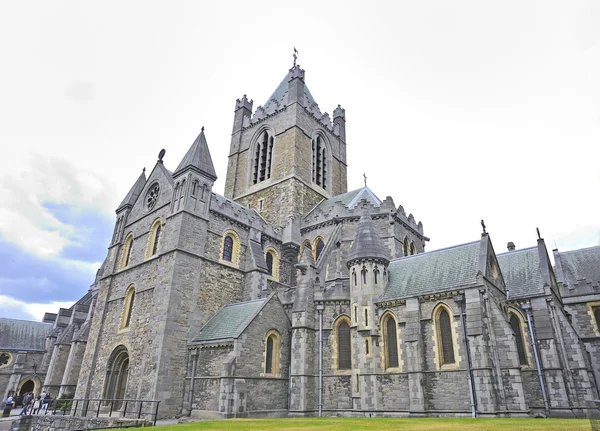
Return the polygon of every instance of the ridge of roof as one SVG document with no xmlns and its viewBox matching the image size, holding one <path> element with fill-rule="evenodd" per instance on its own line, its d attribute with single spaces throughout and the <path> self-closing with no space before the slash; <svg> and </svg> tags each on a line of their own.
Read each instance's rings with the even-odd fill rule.
<svg viewBox="0 0 600 431">
<path fill-rule="evenodd" d="M 539 247 L 535 246 L 530 246 L 532 247 L 528 247 L 516 250 L 511 251 L 507 251 L 500 253 L 496 254 L 496 256 L 501 256 L 518 253 L 526 251 L 529 251 L 533 249 L 537 249 Z"/>
<path fill-rule="evenodd" d="M 452 249 L 456 249 L 462 247 L 477 244 L 481 241 L 477 240 L 471 242 L 460 244 L 439 249 L 429 251 L 408 256 L 403 256 L 392 259 L 390 263 L 396 262 L 402 260 L 406 260 L 414 258 L 423 257 L 435 253 Z"/>
<path fill-rule="evenodd" d="M 565 251 L 561 251 L 557 250 L 559 254 L 573 254 L 578 252 L 591 250 L 594 249 L 598 249 L 600 252 L 600 245 L 596 245 L 596 246 L 585 247 L 583 248 L 572 250 Z"/>
</svg>

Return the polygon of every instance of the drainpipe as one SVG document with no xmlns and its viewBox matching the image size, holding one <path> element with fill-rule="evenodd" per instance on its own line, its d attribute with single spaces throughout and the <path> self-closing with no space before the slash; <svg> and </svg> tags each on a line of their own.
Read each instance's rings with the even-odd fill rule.
<svg viewBox="0 0 600 431">
<path fill-rule="evenodd" d="M 464 341 L 467 360 L 466 362 L 467 366 L 467 374 L 469 390 L 471 410 L 472 418 L 476 418 L 477 414 L 476 409 L 476 399 L 473 381 L 472 368 L 470 350 L 467 333 L 466 323 L 465 318 L 466 313 L 465 310 L 465 294 L 459 294 L 454 297 L 454 301 L 459 305 L 460 309 L 461 320 L 461 324 L 463 331 L 463 337 Z"/>
<path fill-rule="evenodd" d="M 324 308 L 323 304 L 318 304 L 316 308 L 318 312 L 319 316 L 319 372 L 318 395 L 318 416 L 322 418 L 323 396 L 323 312 Z"/>
<path fill-rule="evenodd" d="M 192 407 L 193 403 L 194 388 L 195 384 L 195 379 L 197 368 L 198 357 L 199 357 L 198 349 L 194 349 L 191 354 L 192 358 L 192 371 L 190 385 L 188 404 L 189 415 L 191 416 Z"/>
<path fill-rule="evenodd" d="M 541 366 L 537 344 L 537 342 L 534 331 L 533 323 L 531 317 L 532 312 L 530 303 L 525 303 L 520 307 L 525 311 L 529 329 L 534 352 L 535 361 L 543 397 L 544 404 L 547 416 L 549 416 L 549 407 L 547 395 L 542 371 Z"/>
</svg>

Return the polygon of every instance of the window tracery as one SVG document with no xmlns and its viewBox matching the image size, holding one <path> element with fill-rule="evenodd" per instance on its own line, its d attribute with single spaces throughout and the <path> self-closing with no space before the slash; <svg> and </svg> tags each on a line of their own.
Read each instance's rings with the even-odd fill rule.
<svg viewBox="0 0 600 431">
<path fill-rule="evenodd" d="M 316 184 L 324 189 L 326 189 L 328 171 L 326 147 L 323 138 L 318 134 L 312 141 L 312 181 Z"/>
<path fill-rule="evenodd" d="M 272 157 L 274 142 L 274 138 L 268 130 L 264 130 L 261 134 L 256 144 L 254 157 L 253 170 L 253 184 L 256 184 L 270 178 L 271 176 Z"/>
</svg>

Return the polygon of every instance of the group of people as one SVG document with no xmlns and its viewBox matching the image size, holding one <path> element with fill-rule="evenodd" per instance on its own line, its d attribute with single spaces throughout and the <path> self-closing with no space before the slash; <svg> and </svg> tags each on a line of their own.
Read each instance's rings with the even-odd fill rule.
<svg viewBox="0 0 600 431">
<path fill-rule="evenodd" d="M 32 392 L 24 393 L 22 400 L 22 409 L 18 416 L 40 414 L 45 414 L 49 405 L 53 400 L 50 393 L 43 392 L 38 396 L 36 398 Z M 9 416 L 11 410 L 15 405 L 16 394 L 13 392 L 9 392 L 7 399 L 5 401 L 4 416 Z"/>
</svg>

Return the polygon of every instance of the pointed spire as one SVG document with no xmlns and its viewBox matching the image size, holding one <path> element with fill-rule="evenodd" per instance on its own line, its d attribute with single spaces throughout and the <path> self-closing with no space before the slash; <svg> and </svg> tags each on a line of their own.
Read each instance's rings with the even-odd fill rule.
<svg viewBox="0 0 600 431">
<path fill-rule="evenodd" d="M 349 252 L 348 261 L 348 266 L 352 261 L 366 259 L 375 259 L 383 261 L 387 263 L 389 260 L 385 251 L 383 244 L 370 215 L 367 209 L 364 209 L 356 231 L 354 241 Z"/>
<path fill-rule="evenodd" d="M 213 165 L 211 156 L 208 147 L 204 132 L 204 127 L 202 127 L 201 132 L 194 142 L 173 174 L 174 178 L 183 171 L 189 168 L 195 170 L 211 179 L 213 181 L 217 179 L 216 173 Z"/>
<path fill-rule="evenodd" d="M 138 178 L 135 183 L 117 209 L 117 213 L 123 209 L 128 206 L 132 207 L 141 193 L 145 185 L 146 181 L 145 170 L 144 166 L 142 173 Z"/>
</svg>

